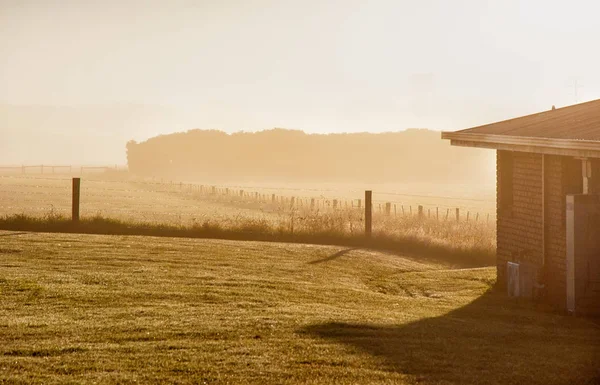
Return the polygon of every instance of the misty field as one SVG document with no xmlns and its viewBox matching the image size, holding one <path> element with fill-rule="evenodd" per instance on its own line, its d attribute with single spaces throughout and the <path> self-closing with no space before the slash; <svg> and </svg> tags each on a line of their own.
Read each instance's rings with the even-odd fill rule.
<svg viewBox="0 0 600 385">
<path fill-rule="evenodd" d="M 491 291 L 495 278 L 494 268 L 452 269 L 442 264 L 424 263 L 398 255 L 336 247 L 266 243 L 138 237 L 0 232 L 0 383 L 274 383 L 505 384 L 595 384 L 599 379 L 600 327 L 588 320 L 562 316 L 510 300 Z"/>
<path fill-rule="evenodd" d="M 133 224 L 157 225 L 184 228 L 210 228 L 229 233 L 261 233 L 276 236 L 301 236 L 303 241 L 310 241 L 309 236 L 325 239 L 361 237 L 364 233 L 364 192 L 355 185 L 326 184 L 320 185 L 284 184 L 280 187 L 265 185 L 203 185 L 162 181 L 110 180 L 93 175 L 83 177 L 81 195 L 81 213 L 83 218 L 97 218 L 112 219 Z M 495 228 L 494 201 L 490 199 L 489 191 L 475 188 L 445 187 L 430 185 L 412 186 L 374 185 L 373 230 L 375 236 L 387 240 L 410 240 L 425 245 L 489 256 L 493 255 L 495 244 Z M 69 217 L 71 208 L 71 182 L 68 176 L 48 176 L 6 175 L 0 178 L 0 216 L 24 215 L 29 217 L 52 219 Z M 456 218 L 456 208 L 460 209 L 458 222 Z"/>
</svg>

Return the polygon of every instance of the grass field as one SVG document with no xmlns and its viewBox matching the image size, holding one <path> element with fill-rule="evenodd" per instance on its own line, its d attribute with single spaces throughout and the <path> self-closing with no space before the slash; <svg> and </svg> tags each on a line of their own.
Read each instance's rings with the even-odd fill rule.
<svg viewBox="0 0 600 385">
<path fill-rule="evenodd" d="M 306 242 L 327 238 L 361 238 L 364 233 L 364 199 L 358 206 L 364 192 L 357 191 L 355 186 L 345 185 L 331 186 L 301 186 L 291 185 L 277 189 L 254 185 L 254 190 L 247 186 L 237 186 L 242 192 L 231 187 L 216 187 L 173 183 L 156 183 L 139 181 L 126 176 L 121 180 L 107 180 L 97 176 L 83 176 L 81 196 L 81 214 L 83 218 L 102 218 L 125 222 L 134 227 L 140 224 L 192 228 L 217 228 L 230 233 L 279 234 L 287 237 L 301 235 Z M 374 191 L 373 232 L 381 238 L 401 240 L 405 245 L 409 239 L 418 244 L 488 256 L 489 264 L 495 249 L 495 216 L 488 216 L 491 204 L 482 191 L 466 189 L 462 195 L 456 190 L 443 191 L 441 186 L 428 186 L 431 193 L 446 193 L 451 196 L 444 198 L 429 198 L 419 193 L 421 186 L 413 186 L 416 195 L 398 195 L 386 196 Z M 0 220 L 4 225 L 6 216 L 22 215 L 32 218 L 69 218 L 71 208 L 71 181 L 67 175 L 41 176 L 13 175 L 0 177 Z M 413 200 L 423 203 L 437 199 L 437 203 L 423 206 L 423 215 L 419 216 Z M 381 212 L 385 206 L 380 199 L 404 199 L 390 205 L 390 213 Z M 460 221 L 455 221 L 455 209 L 450 204 L 463 204 Z M 390 184 L 389 189 L 395 191 L 406 191 Z M 3 225 L 3 229 L 17 229 Z"/>
<path fill-rule="evenodd" d="M 464 220 L 468 211 L 473 221 L 478 212 L 482 223 L 489 215 L 491 221 L 495 221 L 495 190 L 478 186 L 450 186 L 437 184 L 380 184 L 376 185 L 332 184 L 297 184 L 292 183 L 268 184 L 253 183 L 249 185 L 232 183 L 219 184 L 220 191 L 230 188 L 230 196 L 205 194 L 213 187 L 209 184 L 204 184 L 204 195 L 198 190 L 200 183 L 194 185 L 156 181 L 143 181 L 129 177 L 107 179 L 101 175 L 83 175 L 82 180 L 81 209 L 83 215 L 102 215 L 118 219 L 183 224 L 210 218 L 217 218 L 222 221 L 233 218 L 251 216 L 272 219 L 278 217 L 282 207 L 289 208 L 289 198 L 294 197 L 306 206 L 314 198 L 320 211 L 328 211 L 334 199 L 339 200 L 339 207 L 343 209 L 363 198 L 365 189 L 372 189 L 374 193 L 374 209 L 377 214 L 380 205 L 390 202 L 395 205 L 397 216 L 416 215 L 418 205 L 423 205 L 426 214 L 438 212 L 442 219 L 450 210 L 450 218 L 454 217 L 455 208 L 460 208 Z M 48 213 L 69 214 L 71 207 L 71 183 L 69 175 L 0 175 L 0 215 L 13 214 L 43 215 Z M 287 204 L 270 205 L 271 194 L 288 199 Z M 266 199 L 259 201 L 253 198 L 255 193 L 264 195 Z M 246 198 L 238 197 L 239 190 L 245 191 Z"/>
<path fill-rule="evenodd" d="M 597 384 L 600 380 L 600 327 L 591 321 L 560 315 L 530 304 L 514 302 L 491 291 L 496 276 L 493 268 L 454 270 L 442 264 L 420 262 L 401 255 L 327 246 L 142 237 L 0 232 L 0 383 L 271 383 L 352 384 L 375 383 L 404 384 Z"/>
</svg>

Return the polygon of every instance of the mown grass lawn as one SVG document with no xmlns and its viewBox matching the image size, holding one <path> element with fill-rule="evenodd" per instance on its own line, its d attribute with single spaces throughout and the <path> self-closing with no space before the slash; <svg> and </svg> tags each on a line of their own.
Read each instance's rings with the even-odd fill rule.
<svg viewBox="0 0 600 385">
<path fill-rule="evenodd" d="M 525 303 L 517 303 L 490 291 L 495 279 L 494 268 L 454 270 L 439 264 L 423 263 L 396 255 L 337 247 L 165 238 L 0 232 L 0 383 L 315 383 L 360 384 L 368 383 L 423 384 L 594 384 L 600 381 L 600 327 L 594 321 L 565 316 Z"/>
</svg>

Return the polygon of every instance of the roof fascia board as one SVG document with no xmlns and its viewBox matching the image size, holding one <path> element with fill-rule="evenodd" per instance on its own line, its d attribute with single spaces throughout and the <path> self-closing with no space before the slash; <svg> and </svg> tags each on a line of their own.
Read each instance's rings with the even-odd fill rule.
<svg viewBox="0 0 600 385">
<path fill-rule="evenodd" d="M 452 141 L 469 142 L 487 144 L 486 148 L 498 148 L 494 145 L 513 146 L 518 146 L 537 147 L 553 149 L 573 150 L 582 151 L 596 151 L 600 152 L 600 141 L 564 139 L 542 138 L 501 135 L 468 133 L 464 132 L 442 132 L 442 139 L 448 139 Z"/>
<path fill-rule="evenodd" d="M 541 147 L 537 146 L 517 145 L 512 144 L 490 143 L 467 141 L 452 139 L 450 145 L 466 147 L 490 149 L 511 151 L 552 155 L 569 156 L 581 158 L 600 158 L 600 151 L 586 150 L 580 150 L 556 148 Z"/>
</svg>

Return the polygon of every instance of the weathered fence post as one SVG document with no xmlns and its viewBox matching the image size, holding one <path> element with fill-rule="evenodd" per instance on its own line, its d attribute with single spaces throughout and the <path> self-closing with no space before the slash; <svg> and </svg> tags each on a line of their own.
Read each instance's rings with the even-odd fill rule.
<svg viewBox="0 0 600 385">
<path fill-rule="evenodd" d="M 421 220 L 423 216 L 423 207 L 422 205 L 418 205 L 418 216 Z"/>
<path fill-rule="evenodd" d="M 72 183 L 72 222 L 79 222 L 80 212 L 80 178 L 73 178 Z"/>
<path fill-rule="evenodd" d="M 335 199 L 333 201 L 333 210 L 336 210 L 338 205 L 338 201 L 339 200 Z"/>
<path fill-rule="evenodd" d="M 361 199 L 358 199 L 357 205 L 358 203 L 358 208 L 360 211 L 362 203 Z"/>
<path fill-rule="evenodd" d="M 385 207 L 385 212 L 387 216 L 390 216 L 391 214 L 391 204 L 390 202 L 386 202 Z"/>
<path fill-rule="evenodd" d="M 456 208 L 456 221 L 459 222 L 460 216 L 460 212 L 459 208 Z"/>
<path fill-rule="evenodd" d="M 366 189 L 365 194 L 365 233 L 366 237 L 370 238 L 372 234 L 372 191 Z M 359 203 L 360 205 L 360 201 L 359 199 Z"/>
<path fill-rule="evenodd" d="M 310 209 L 311 211 L 314 210 L 315 204 L 315 198 L 311 198 Z"/>
<path fill-rule="evenodd" d="M 439 221 L 439 207 L 436 207 L 436 221 Z"/>
</svg>

